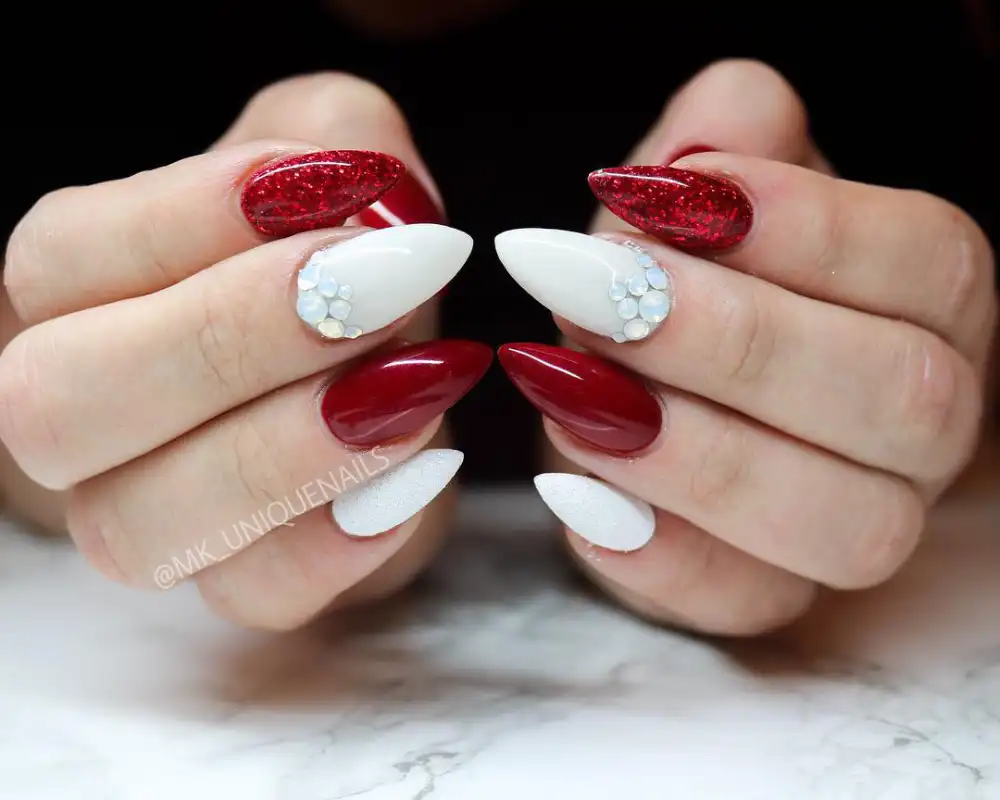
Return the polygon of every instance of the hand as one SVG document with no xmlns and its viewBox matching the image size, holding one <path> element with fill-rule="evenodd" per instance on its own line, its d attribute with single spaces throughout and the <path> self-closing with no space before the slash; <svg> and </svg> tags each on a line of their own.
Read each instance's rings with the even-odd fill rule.
<svg viewBox="0 0 1000 800">
<path fill-rule="evenodd" d="M 672 164 L 673 169 L 610 169 L 592 176 L 592 188 L 613 212 L 644 232 L 591 235 L 554 231 L 511 231 L 497 238 L 497 252 L 517 281 L 551 310 L 574 349 L 508 344 L 500 358 L 513 380 L 546 415 L 549 440 L 568 462 L 601 480 L 551 473 L 536 480 L 543 497 L 570 530 L 569 544 L 587 574 L 621 602 L 653 618 L 712 633 L 753 634 L 783 624 L 807 609 L 818 585 L 856 590 L 885 581 L 903 564 L 919 540 L 926 510 L 967 463 L 979 436 L 988 352 L 997 315 L 990 246 L 972 219 L 949 203 L 923 193 L 862 185 L 835 178 L 808 138 L 803 105 L 780 76 L 760 64 L 729 61 L 706 70 L 681 92 L 629 163 Z M 622 227 L 606 212 L 594 226 L 599 231 Z M 696 145 L 721 151 L 676 157 Z"/>
<path fill-rule="evenodd" d="M 423 223 L 440 217 L 427 176 L 397 108 L 380 90 L 348 76 L 321 75 L 287 81 L 263 90 L 211 152 L 119 181 L 59 191 L 42 199 L 19 225 L 9 245 L 3 279 L 22 328 L 0 355 L 0 436 L 24 474 L 45 488 L 66 492 L 68 530 L 81 551 L 103 574 L 126 583 L 164 588 L 191 576 L 212 608 L 239 623 L 268 628 L 293 628 L 329 606 L 386 593 L 401 585 L 423 564 L 443 531 L 441 504 L 420 510 L 449 482 L 461 457 L 453 451 L 418 452 L 444 437 L 440 414 L 477 380 L 492 356 L 480 344 L 440 342 L 414 346 L 420 358 L 400 359 L 398 335 L 425 339 L 434 329 L 432 298 L 461 266 L 472 244 L 466 235 L 440 225 L 416 225 L 366 232 L 349 228 L 322 229 L 382 197 L 358 216 L 364 224 L 385 228 L 383 217 Z M 348 154 L 346 173 L 313 153 L 357 147 L 392 154 L 410 167 L 410 177 L 399 178 L 400 164 L 393 158 Z M 312 289 L 319 277 L 346 285 L 334 301 Z M 364 489 L 341 501 L 338 493 L 375 480 L 391 502 Z M 325 266 L 319 276 L 297 270 L 317 253 Z M 299 172 L 274 167 L 300 155 Z M 328 502 L 336 499 L 337 525 Z"/>
</svg>

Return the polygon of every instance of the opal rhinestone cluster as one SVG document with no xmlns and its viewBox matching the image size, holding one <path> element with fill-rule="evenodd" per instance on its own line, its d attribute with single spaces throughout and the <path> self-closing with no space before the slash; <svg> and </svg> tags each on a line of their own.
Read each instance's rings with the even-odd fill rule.
<svg viewBox="0 0 1000 800">
<path fill-rule="evenodd" d="M 327 249 L 316 251 L 298 273 L 297 280 L 298 295 L 296 309 L 299 318 L 327 339 L 356 338 L 364 333 L 360 327 L 347 323 L 352 310 L 351 299 L 354 291 L 350 285 L 339 283 L 333 273 L 333 265 L 327 257 Z"/>
<path fill-rule="evenodd" d="M 624 322 L 622 330 L 611 335 L 614 341 L 620 343 L 645 339 L 665 320 L 671 309 L 670 279 L 668 275 L 650 255 L 634 242 L 627 241 L 622 244 L 636 253 L 637 271 L 622 282 L 614 282 L 609 289 L 609 299 L 616 304 L 617 314 Z"/>
</svg>

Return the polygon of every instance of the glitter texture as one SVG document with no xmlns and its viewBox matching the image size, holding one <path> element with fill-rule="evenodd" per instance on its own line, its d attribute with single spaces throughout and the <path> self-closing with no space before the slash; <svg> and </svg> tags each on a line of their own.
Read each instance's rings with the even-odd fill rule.
<svg viewBox="0 0 1000 800">
<path fill-rule="evenodd" d="M 241 196 L 241 211 L 257 231 L 268 236 L 288 236 L 299 232 L 336 226 L 376 201 L 393 187 L 405 171 L 404 164 L 391 156 L 373 151 L 340 150 L 305 154 L 267 164 L 251 175 L 244 185 Z"/>
<path fill-rule="evenodd" d="M 609 210 L 629 224 L 681 249 L 697 251 L 717 251 L 735 246 L 744 239 L 752 227 L 753 209 L 746 195 L 732 182 L 722 178 L 665 166 L 623 166 L 598 171 L 591 174 L 589 180 L 592 191 Z"/>
</svg>

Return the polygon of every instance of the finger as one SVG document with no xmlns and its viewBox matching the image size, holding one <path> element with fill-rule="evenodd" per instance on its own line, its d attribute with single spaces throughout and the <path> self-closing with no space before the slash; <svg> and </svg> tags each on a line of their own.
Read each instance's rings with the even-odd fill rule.
<svg viewBox="0 0 1000 800">
<path fill-rule="evenodd" d="M 652 509 L 648 504 L 602 481 L 590 477 L 561 473 L 537 475 L 534 482 L 543 500 L 567 528 L 569 546 L 584 571 L 615 598 L 655 621 L 678 624 L 706 633 L 730 635 L 755 635 L 788 622 L 807 610 L 816 591 L 813 583 L 752 557 L 674 515 Z"/>
<path fill-rule="evenodd" d="M 284 222 L 284 230 L 336 226 L 362 206 L 373 201 L 396 181 L 403 166 L 390 156 L 352 151 L 317 152 L 306 144 L 259 142 L 197 156 L 122 180 L 60 190 L 42 198 L 17 226 L 9 243 L 3 279 L 18 315 L 31 324 L 82 309 L 147 294 L 174 284 L 215 263 L 260 244 L 261 236 L 241 213 L 241 206 L 265 233 L 275 230 L 276 220 Z M 291 177 L 300 182 L 297 188 L 284 182 Z M 260 223 L 268 213 L 271 227 Z"/>
<path fill-rule="evenodd" d="M 731 59 L 714 63 L 700 71 L 670 99 L 657 122 L 625 160 L 626 164 L 670 164 L 687 154 L 714 150 L 755 156 L 804 166 L 830 174 L 830 168 L 811 140 L 806 109 L 799 95 L 783 76 L 768 65 L 753 60 Z M 602 207 L 591 226 L 592 230 L 606 230 L 621 226 L 612 214 Z"/>
<path fill-rule="evenodd" d="M 161 565 L 193 573 L 256 541 L 271 530 L 333 500 L 346 503 L 338 515 L 340 527 L 357 536 L 370 536 L 401 524 L 434 496 L 422 497 L 421 465 L 430 481 L 441 479 L 437 492 L 446 484 L 459 464 L 415 462 L 416 480 L 401 484 L 381 484 L 395 466 L 415 455 L 429 440 L 440 423 L 440 415 L 476 383 L 490 362 L 490 349 L 474 343 L 438 342 L 381 354 L 361 364 L 324 389 L 324 378 L 304 380 L 247 404 L 145 456 L 74 487 L 70 499 L 67 524 L 79 548 L 105 574 L 130 584 L 149 585 Z M 372 497 L 356 488 L 377 478 Z"/>
<path fill-rule="evenodd" d="M 591 185 L 602 201 L 629 223 L 677 247 L 706 253 L 725 266 L 747 272 L 806 296 L 889 317 L 901 318 L 940 334 L 978 365 L 985 357 L 992 286 L 992 254 L 984 235 L 968 216 L 946 202 L 923 193 L 870 186 L 833 179 L 800 167 L 734 154 L 708 153 L 686 158 L 669 168 L 612 168 L 591 175 Z"/>
<path fill-rule="evenodd" d="M 498 237 L 498 251 L 517 281 L 553 311 L 581 328 L 561 323 L 569 338 L 652 379 L 720 403 L 787 433 L 862 463 L 929 483 L 947 479 L 963 466 L 975 442 L 981 409 L 977 375 L 967 361 L 935 335 L 914 326 L 800 296 L 766 281 L 679 252 L 647 238 L 535 230 L 507 232 Z M 607 288 L 615 282 L 623 298 L 614 303 Z M 643 337 L 624 345 L 615 342 L 629 333 Z"/>
<path fill-rule="evenodd" d="M 393 155 L 408 167 L 391 189 L 353 218 L 354 224 L 377 228 L 422 222 L 444 224 L 446 220 L 439 192 L 413 140 L 405 117 L 391 97 L 380 88 L 362 79 L 343 73 L 324 72 L 287 79 L 268 86 L 254 98 L 215 147 L 227 147 L 259 139 L 288 138 L 315 143 L 325 148 L 375 150 Z"/>
<path fill-rule="evenodd" d="M 470 236 L 445 226 L 415 225 L 359 234 L 312 232 L 262 245 L 157 293 L 60 317 L 23 332 L 0 357 L 1 435 L 22 468 L 42 485 L 61 489 L 137 457 L 238 405 L 305 376 L 344 363 L 385 341 L 394 331 L 392 324 L 433 296 L 457 273 L 472 248 Z M 121 332 L 128 331 L 128 346 L 120 345 Z"/>
<path fill-rule="evenodd" d="M 210 607 L 223 617 L 243 626 L 273 630 L 296 629 L 323 612 L 392 594 L 409 582 L 427 563 L 442 540 L 454 484 L 450 484 L 438 497 L 396 528 L 374 538 L 359 541 L 343 534 L 326 507 L 314 510 L 297 520 L 294 528 L 280 528 L 228 560 L 199 572 L 193 579 Z"/>
<path fill-rule="evenodd" d="M 501 362 L 520 390 L 549 418 L 545 427 L 554 446 L 580 467 L 661 509 L 667 510 L 755 557 L 809 579 L 840 588 L 859 588 L 883 581 L 901 565 L 915 545 L 923 524 L 923 504 L 913 489 L 901 479 L 856 465 L 761 427 L 711 403 L 659 386 L 653 395 L 633 377 L 593 355 L 542 345 L 507 345 L 500 349 Z"/>
</svg>

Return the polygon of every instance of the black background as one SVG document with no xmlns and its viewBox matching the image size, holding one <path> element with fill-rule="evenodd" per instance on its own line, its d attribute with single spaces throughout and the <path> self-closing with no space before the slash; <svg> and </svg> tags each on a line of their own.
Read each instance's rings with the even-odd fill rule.
<svg viewBox="0 0 1000 800">
<path fill-rule="evenodd" d="M 492 255 L 492 236 L 508 227 L 537 226 L 583 229 L 594 207 L 585 179 L 590 170 L 620 162 L 679 84 L 709 62 L 726 57 L 758 57 L 784 72 L 810 107 L 815 138 L 842 174 L 856 180 L 927 189 L 968 209 L 996 239 L 998 137 L 996 63 L 989 52 L 994 29 L 967 2 L 829 3 L 542 2 L 538 0 L 471 28 L 415 43 L 382 43 L 357 35 L 308 2 L 246 2 L 21 6 L 4 12 L 4 186 L 0 210 L 4 236 L 39 195 L 58 186 L 105 181 L 206 149 L 261 85 L 292 74 L 329 68 L 354 72 L 380 84 L 396 98 L 410 119 L 415 138 L 444 195 L 452 224 L 475 236 L 474 257 L 451 287 L 444 305 L 444 334 L 497 344 L 511 340 L 554 340 L 551 318 L 512 283 Z M 459 447 L 467 451 L 466 480 L 508 480 L 529 475 L 536 450 L 537 418 L 497 370 L 454 413 Z"/>
</svg>

